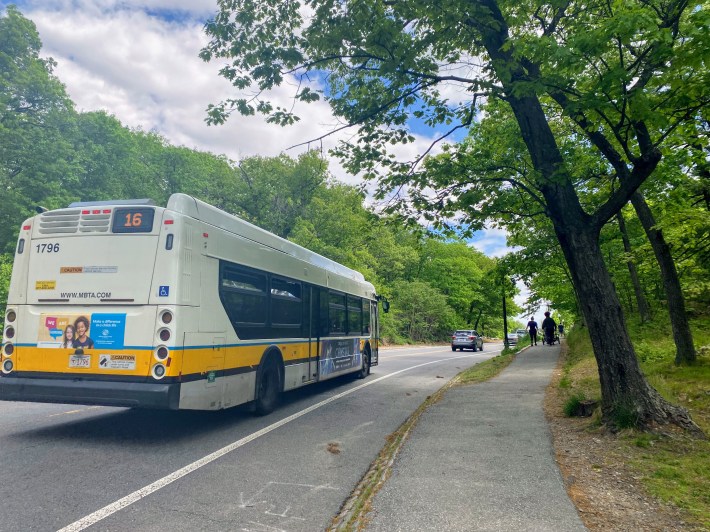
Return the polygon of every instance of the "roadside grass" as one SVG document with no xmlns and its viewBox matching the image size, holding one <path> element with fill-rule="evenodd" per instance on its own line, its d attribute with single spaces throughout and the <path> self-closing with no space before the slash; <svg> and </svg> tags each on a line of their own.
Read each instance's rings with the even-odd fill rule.
<svg viewBox="0 0 710 532">
<path fill-rule="evenodd" d="M 457 378 L 460 384 L 468 384 L 482 382 L 494 377 L 502 371 L 514 360 L 515 356 L 525 345 L 517 345 L 514 347 L 505 349 L 497 356 L 475 365 L 460 373 Z"/>
<path fill-rule="evenodd" d="M 664 429 L 664 433 L 645 433 L 631 429 L 622 431 L 619 436 L 630 456 L 630 464 L 650 494 L 688 511 L 703 528 L 710 529 L 710 440 L 700 440 L 689 436 L 681 431 Z M 631 320 L 629 328 L 642 370 L 649 382 L 667 400 L 688 409 L 693 419 L 706 434 L 710 437 L 710 316 L 690 321 L 699 355 L 697 363 L 692 366 L 675 366 L 675 347 L 669 325 L 664 316 L 659 315 L 656 321 L 642 325 Z M 577 327 L 571 331 L 567 338 L 569 350 L 563 368 L 563 373 L 559 388 L 566 400 L 564 409 L 566 413 L 571 403 L 582 398 L 600 400 L 601 396 L 597 368 L 587 330 Z M 589 430 L 599 428 L 601 415 L 597 411 L 590 422 Z"/>
</svg>

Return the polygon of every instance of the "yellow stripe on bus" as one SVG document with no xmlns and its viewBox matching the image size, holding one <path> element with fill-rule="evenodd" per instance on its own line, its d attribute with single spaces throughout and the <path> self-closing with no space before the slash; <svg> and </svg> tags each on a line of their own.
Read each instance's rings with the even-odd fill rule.
<svg viewBox="0 0 710 532">
<path fill-rule="evenodd" d="M 76 357 L 74 349 L 58 348 L 43 348 L 24 346 L 15 349 L 15 371 L 78 374 L 88 374 L 138 376 L 149 376 L 152 366 L 157 363 L 153 350 L 143 349 L 118 350 L 98 349 L 86 349 L 83 356 Z M 192 348 L 171 351 L 169 356 L 170 362 L 165 376 L 175 376 L 205 373 L 209 371 L 230 370 L 245 368 L 257 368 L 268 345 L 241 346 Z M 281 352 L 285 363 L 310 358 L 317 357 L 313 343 L 309 354 L 309 342 L 275 345 Z M 100 366 L 101 358 L 110 360 L 108 365 Z"/>
</svg>

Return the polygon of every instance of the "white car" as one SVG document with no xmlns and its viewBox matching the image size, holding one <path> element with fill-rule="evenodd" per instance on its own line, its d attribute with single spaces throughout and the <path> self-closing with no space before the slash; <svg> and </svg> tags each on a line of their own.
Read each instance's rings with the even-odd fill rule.
<svg viewBox="0 0 710 532">
<path fill-rule="evenodd" d="M 509 347 L 510 346 L 518 344 L 519 338 L 516 332 L 509 332 L 507 335 L 507 339 Z"/>
</svg>

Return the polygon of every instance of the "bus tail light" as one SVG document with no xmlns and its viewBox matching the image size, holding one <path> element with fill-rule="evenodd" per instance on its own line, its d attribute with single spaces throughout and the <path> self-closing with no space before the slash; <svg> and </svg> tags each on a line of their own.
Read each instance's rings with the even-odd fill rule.
<svg viewBox="0 0 710 532">
<path fill-rule="evenodd" d="M 170 339 L 171 335 L 170 330 L 166 328 L 164 328 L 159 330 L 159 337 L 161 341 L 166 342 Z"/>
<path fill-rule="evenodd" d="M 9 310 L 6 315 L 6 322 L 9 323 L 14 323 L 14 322 L 16 319 L 16 312 L 13 310 Z"/>
<path fill-rule="evenodd" d="M 2 364 L 2 372 L 6 374 L 7 374 L 13 371 L 14 367 L 14 365 L 12 361 L 8 359 L 6 359 Z"/>
<path fill-rule="evenodd" d="M 10 339 L 14 338 L 15 334 L 15 329 L 11 326 L 10 326 L 6 328 L 5 333 L 6 338 Z"/>
<path fill-rule="evenodd" d="M 165 346 L 160 346 L 156 349 L 155 354 L 155 358 L 160 361 L 161 361 L 165 360 L 168 356 L 169 355 L 169 351 L 167 347 Z"/>
<path fill-rule="evenodd" d="M 173 316 L 171 312 L 169 311 L 164 311 L 161 315 L 161 319 L 162 323 L 166 324 L 170 324 L 173 320 Z"/>
<path fill-rule="evenodd" d="M 11 343 L 6 343 L 3 349 L 4 354 L 7 356 L 11 356 L 14 352 L 14 345 Z"/>
<path fill-rule="evenodd" d="M 151 372 L 153 377 L 157 380 L 161 379 L 165 376 L 166 372 L 166 367 L 162 364 L 155 364 L 152 368 Z"/>
</svg>

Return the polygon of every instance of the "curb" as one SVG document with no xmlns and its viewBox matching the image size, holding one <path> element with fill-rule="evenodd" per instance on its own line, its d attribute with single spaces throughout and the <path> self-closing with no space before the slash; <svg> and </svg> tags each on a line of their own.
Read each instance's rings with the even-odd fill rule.
<svg viewBox="0 0 710 532">
<path fill-rule="evenodd" d="M 360 530 L 367 522 L 367 515 L 371 501 L 390 476 L 395 461 L 402 447 L 421 416 L 428 408 L 440 400 L 449 389 L 459 383 L 458 374 L 426 399 L 402 424 L 398 429 L 387 437 L 387 442 L 350 495 L 343 504 L 340 511 L 333 519 L 325 532 Z"/>
</svg>

